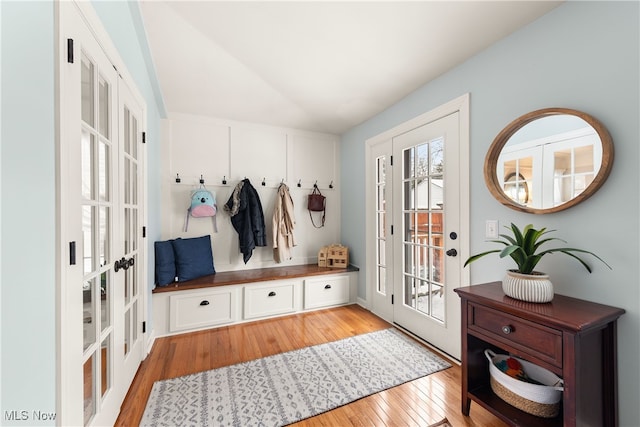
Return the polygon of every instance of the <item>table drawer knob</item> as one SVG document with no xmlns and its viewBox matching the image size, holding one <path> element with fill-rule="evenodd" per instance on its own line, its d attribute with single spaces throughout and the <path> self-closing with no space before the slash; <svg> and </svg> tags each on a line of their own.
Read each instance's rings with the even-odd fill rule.
<svg viewBox="0 0 640 427">
<path fill-rule="evenodd" d="M 502 331 L 503 333 L 508 335 L 509 334 L 513 331 L 513 328 L 511 326 L 507 325 L 506 325 L 502 327 Z"/>
</svg>

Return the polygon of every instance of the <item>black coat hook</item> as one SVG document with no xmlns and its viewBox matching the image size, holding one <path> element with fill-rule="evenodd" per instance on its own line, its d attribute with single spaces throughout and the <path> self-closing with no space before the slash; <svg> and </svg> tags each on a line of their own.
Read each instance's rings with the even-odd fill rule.
<svg viewBox="0 0 640 427">
<path fill-rule="evenodd" d="M 313 186 L 314 188 L 318 188 L 317 184 L 317 180 L 316 180 Z"/>
<path fill-rule="evenodd" d="M 266 184 L 265 179 L 267 179 L 263 177 L 263 179 L 261 183 L 262 186 L 266 186 Z"/>
<path fill-rule="evenodd" d="M 329 185 L 329 188 L 332 189 L 333 189 L 333 181 L 331 181 Z"/>
<path fill-rule="evenodd" d="M 176 174 L 176 177 L 175 181 L 176 183 L 180 183 L 181 181 L 181 177 L 180 179 L 179 174 Z"/>
<path fill-rule="evenodd" d="M 297 184 L 297 187 L 301 187 L 301 180 L 299 180 Z"/>
<path fill-rule="evenodd" d="M 223 176 L 222 184 L 225 185 L 227 184 L 226 176 Z"/>
<path fill-rule="evenodd" d="M 203 178 L 203 177 L 202 173 L 199 181 L 200 184 L 204 184 L 205 182 Z"/>
</svg>

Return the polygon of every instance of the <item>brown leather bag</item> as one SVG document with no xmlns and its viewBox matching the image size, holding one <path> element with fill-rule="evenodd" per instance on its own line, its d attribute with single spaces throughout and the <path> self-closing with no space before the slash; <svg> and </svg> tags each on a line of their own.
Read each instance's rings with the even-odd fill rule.
<svg viewBox="0 0 640 427">
<path fill-rule="evenodd" d="M 323 196 L 315 183 L 314 188 L 312 193 L 308 195 L 308 207 L 309 213 L 312 223 L 314 227 L 319 228 L 323 227 L 325 222 L 326 200 L 325 196 Z M 322 224 L 319 226 L 316 225 L 313 219 L 312 212 L 323 212 L 322 219 Z"/>
</svg>

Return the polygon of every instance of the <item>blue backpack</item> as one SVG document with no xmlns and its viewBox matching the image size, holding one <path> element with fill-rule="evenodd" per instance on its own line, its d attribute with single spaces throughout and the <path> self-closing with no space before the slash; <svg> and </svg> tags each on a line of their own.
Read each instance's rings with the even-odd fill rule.
<svg viewBox="0 0 640 427">
<path fill-rule="evenodd" d="M 203 187 L 202 187 L 192 192 L 191 197 L 191 202 L 187 212 L 184 229 L 185 233 L 188 228 L 189 217 L 191 216 L 196 218 L 203 217 L 213 217 L 214 231 L 217 232 L 217 226 L 215 218 L 217 208 L 215 194 L 211 192 Z"/>
</svg>

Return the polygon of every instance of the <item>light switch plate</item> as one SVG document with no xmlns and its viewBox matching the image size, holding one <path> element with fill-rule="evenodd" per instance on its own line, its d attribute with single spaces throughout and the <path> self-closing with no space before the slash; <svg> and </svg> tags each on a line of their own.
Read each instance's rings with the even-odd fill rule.
<svg viewBox="0 0 640 427">
<path fill-rule="evenodd" d="M 499 237 L 498 234 L 498 220 L 486 220 L 485 231 L 485 238 L 490 239 L 496 239 Z"/>
</svg>

